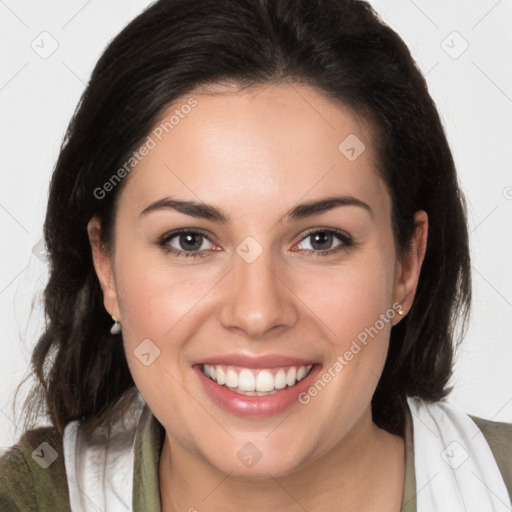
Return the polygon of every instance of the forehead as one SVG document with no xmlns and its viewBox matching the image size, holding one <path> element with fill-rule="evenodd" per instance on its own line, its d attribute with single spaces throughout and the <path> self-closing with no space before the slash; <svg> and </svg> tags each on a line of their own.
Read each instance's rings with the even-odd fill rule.
<svg viewBox="0 0 512 512">
<path fill-rule="evenodd" d="M 237 209 L 237 216 L 254 215 L 254 211 L 278 213 L 301 200 L 309 200 L 335 193 L 355 196 L 385 211 L 390 207 L 387 191 L 376 170 L 376 157 L 367 124 L 343 105 L 334 102 L 308 86 L 287 84 L 258 87 L 243 91 L 221 86 L 183 96 L 167 108 L 148 135 L 150 149 L 132 171 L 122 195 L 127 203 L 140 211 L 149 203 L 168 195 Z"/>
</svg>

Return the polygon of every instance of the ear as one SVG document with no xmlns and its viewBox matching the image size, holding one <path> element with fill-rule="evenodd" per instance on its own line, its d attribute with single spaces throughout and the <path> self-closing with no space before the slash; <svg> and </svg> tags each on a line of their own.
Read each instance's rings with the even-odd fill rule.
<svg viewBox="0 0 512 512">
<path fill-rule="evenodd" d="M 117 293 L 114 276 L 113 264 L 113 260 L 112 256 L 106 253 L 101 243 L 101 221 L 96 217 L 92 217 L 87 226 L 87 230 L 92 252 L 92 255 L 95 271 L 101 286 L 103 294 L 103 299 L 105 308 L 111 316 L 114 316 L 117 320 L 121 320 L 120 315 Z"/>
<path fill-rule="evenodd" d="M 397 263 L 396 268 L 394 290 L 394 301 L 401 305 L 405 316 L 411 307 L 415 296 L 420 274 L 421 268 L 426 251 L 428 234 L 428 217 L 426 211 L 420 210 L 415 213 L 414 218 L 414 222 L 415 228 L 409 249 Z M 403 316 L 396 315 L 393 325 L 399 322 Z"/>
</svg>

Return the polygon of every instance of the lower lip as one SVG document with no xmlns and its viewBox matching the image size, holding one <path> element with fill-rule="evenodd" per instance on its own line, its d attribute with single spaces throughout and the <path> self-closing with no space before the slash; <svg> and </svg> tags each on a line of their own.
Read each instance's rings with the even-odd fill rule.
<svg viewBox="0 0 512 512">
<path fill-rule="evenodd" d="M 194 367 L 207 394 L 212 400 L 217 405 L 228 412 L 237 416 L 259 418 L 270 417 L 283 412 L 290 408 L 295 404 L 299 404 L 298 395 L 307 390 L 321 369 L 321 365 L 315 364 L 306 378 L 297 383 L 293 386 L 284 388 L 276 393 L 271 395 L 259 396 L 248 396 L 237 393 L 224 386 L 219 385 L 211 379 L 206 376 L 199 365 Z"/>
</svg>

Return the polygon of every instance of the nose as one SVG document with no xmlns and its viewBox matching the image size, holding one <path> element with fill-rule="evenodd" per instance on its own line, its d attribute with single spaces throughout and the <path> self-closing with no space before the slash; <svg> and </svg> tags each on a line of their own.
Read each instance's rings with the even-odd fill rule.
<svg viewBox="0 0 512 512">
<path fill-rule="evenodd" d="M 298 315 L 296 304 L 297 297 L 287 285 L 284 273 L 273 269 L 271 254 L 271 250 L 266 250 L 254 261 L 249 263 L 236 255 L 233 269 L 230 273 L 226 286 L 223 305 L 220 311 L 220 320 L 224 327 L 231 330 L 236 329 L 243 331 L 246 337 L 253 339 L 263 339 L 268 331 L 293 327 L 297 321 Z"/>
</svg>

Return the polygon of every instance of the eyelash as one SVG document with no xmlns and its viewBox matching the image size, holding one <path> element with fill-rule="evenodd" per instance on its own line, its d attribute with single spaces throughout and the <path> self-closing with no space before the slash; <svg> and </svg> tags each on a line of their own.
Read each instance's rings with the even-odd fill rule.
<svg viewBox="0 0 512 512">
<path fill-rule="evenodd" d="M 314 234 L 323 233 L 332 234 L 336 236 L 342 243 L 334 248 L 325 250 L 306 250 L 308 253 L 308 257 L 325 256 L 331 255 L 338 252 L 352 248 L 356 245 L 351 236 L 342 231 L 330 228 L 326 228 L 320 229 L 316 228 L 307 232 L 299 242 L 299 244 Z M 162 235 L 157 241 L 157 245 L 163 249 L 166 254 L 171 253 L 178 257 L 186 257 L 201 258 L 207 256 L 208 250 L 196 251 L 184 251 L 173 248 L 168 245 L 169 241 L 182 234 L 188 234 L 199 235 L 211 241 L 206 234 L 200 231 L 191 229 L 181 229 Z"/>
</svg>

